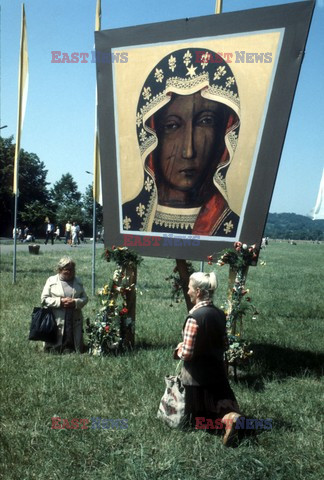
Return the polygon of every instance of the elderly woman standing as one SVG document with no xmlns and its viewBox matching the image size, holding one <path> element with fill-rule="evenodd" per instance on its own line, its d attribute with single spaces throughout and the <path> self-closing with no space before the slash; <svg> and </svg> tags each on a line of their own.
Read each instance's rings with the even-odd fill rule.
<svg viewBox="0 0 324 480">
<path fill-rule="evenodd" d="M 229 384 L 226 373 L 224 361 L 224 353 L 226 349 L 227 338 L 226 331 L 226 318 L 224 312 L 213 305 L 212 296 L 217 286 L 217 280 L 214 273 L 196 272 L 190 276 L 188 294 L 194 306 L 190 311 L 185 321 L 183 329 L 183 341 L 177 347 L 174 354 L 175 358 L 179 358 L 184 360 L 181 376 L 182 383 L 185 387 L 185 398 L 186 405 L 185 410 L 191 424 L 197 428 L 220 429 L 226 428 L 223 443 L 228 446 L 232 443 L 235 435 L 235 423 L 240 416 L 239 409 L 235 396 Z"/>
<path fill-rule="evenodd" d="M 82 352 L 83 348 L 83 336 L 82 332 L 83 320 L 81 309 L 87 304 L 88 298 L 81 282 L 75 275 L 75 262 L 69 257 L 62 257 L 57 266 L 57 274 L 48 278 L 44 287 L 41 297 L 42 306 L 51 307 L 53 311 L 58 327 L 58 338 L 56 344 L 45 343 L 45 351 L 53 350 L 60 351 L 77 351 Z"/>
</svg>

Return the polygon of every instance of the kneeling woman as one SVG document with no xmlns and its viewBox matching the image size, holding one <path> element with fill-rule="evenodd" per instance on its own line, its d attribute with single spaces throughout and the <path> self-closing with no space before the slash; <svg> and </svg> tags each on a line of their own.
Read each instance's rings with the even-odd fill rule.
<svg viewBox="0 0 324 480">
<path fill-rule="evenodd" d="M 51 307 L 53 311 L 58 327 L 58 336 L 56 344 L 45 343 L 45 351 L 54 350 L 61 352 L 65 350 L 83 352 L 83 335 L 82 331 L 83 323 L 83 319 L 81 309 L 88 303 L 88 298 L 81 282 L 75 275 L 75 262 L 69 257 L 63 257 L 59 262 L 57 268 L 57 274 L 48 278 L 44 287 L 41 297 L 42 306 Z"/>
<path fill-rule="evenodd" d="M 212 296 L 217 286 L 217 280 L 214 273 L 208 274 L 197 272 L 190 276 L 188 294 L 191 301 L 194 305 L 185 321 L 183 332 L 183 342 L 178 345 L 175 351 L 175 358 L 179 358 L 184 360 L 181 376 L 182 383 L 185 387 L 186 414 L 188 415 L 191 425 L 197 428 L 221 428 L 226 427 L 226 431 L 223 444 L 227 445 L 235 432 L 235 422 L 240 417 L 237 401 L 228 381 L 224 361 L 224 355 L 227 340 L 226 329 L 226 318 L 224 312 L 213 305 Z"/>
</svg>

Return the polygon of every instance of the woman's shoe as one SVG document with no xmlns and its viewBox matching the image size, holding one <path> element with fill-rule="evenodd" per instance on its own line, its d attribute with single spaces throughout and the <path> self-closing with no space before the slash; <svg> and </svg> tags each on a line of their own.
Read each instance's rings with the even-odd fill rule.
<svg viewBox="0 0 324 480">
<path fill-rule="evenodd" d="M 226 424 L 225 425 L 225 434 L 223 438 L 223 445 L 227 447 L 234 447 L 238 445 L 239 441 L 239 429 L 236 429 L 236 424 L 237 420 L 241 417 L 241 415 L 235 412 L 229 412 L 231 413 L 225 415 L 222 419 L 222 423 Z"/>
</svg>

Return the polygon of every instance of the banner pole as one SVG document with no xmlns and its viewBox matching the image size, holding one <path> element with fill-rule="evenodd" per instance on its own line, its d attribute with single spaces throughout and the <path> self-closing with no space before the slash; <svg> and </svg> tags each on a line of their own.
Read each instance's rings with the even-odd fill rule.
<svg viewBox="0 0 324 480">
<path fill-rule="evenodd" d="M 222 13 L 222 6 L 223 0 L 216 0 L 215 10 L 215 14 L 219 14 Z"/>
<path fill-rule="evenodd" d="M 93 239 L 92 262 L 92 295 L 95 296 L 95 269 L 96 247 L 96 203 L 100 201 L 99 198 L 99 182 L 98 177 L 100 165 L 99 164 L 98 151 L 99 147 L 98 142 L 97 119 L 98 102 L 97 87 L 96 90 L 95 118 L 95 129 L 94 152 L 94 159 L 93 182 Z M 97 0 L 96 8 L 95 23 L 95 31 L 101 31 L 101 0 Z"/>
<path fill-rule="evenodd" d="M 13 284 L 17 283 L 16 282 L 16 261 L 17 255 L 16 257 L 17 245 L 17 217 L 18 197 L 18 190 L 15 194 L 14 213 L 14 235 L 13 233 L 14 241 L 13 260 Z"/>
<path fill-rule="evenodd" d="M 97 199 L 93 198 L 93 242 L 92 261 L 92 294 L 94 297 L 95 293 L 95 267 L 96 247 L 96 200 Z"/>
</svg>

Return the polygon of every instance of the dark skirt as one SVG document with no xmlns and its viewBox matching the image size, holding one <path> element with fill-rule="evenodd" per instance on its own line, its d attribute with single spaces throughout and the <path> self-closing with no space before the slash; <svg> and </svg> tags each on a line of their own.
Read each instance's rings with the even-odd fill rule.
<svg viewBox="0 0 324 480">
<path fill-rule="evenodd" d="M 212 419 L 213 423 L 217 419 L 222 419 L 227 413 L 234 412 L 241 413 L 233 391 L 227 381 L 227 385 L 223 385 L 221 389 L 217 386 L 185 386 L 185 412 L 188 416 L 188 419 L 191 426 L 196 426 L 196 417 L 203 417 L 206 419 Z"/>
<path fill-rule="evenodd" d="M 62 350 L 68 350 L 75 351 L 74 339 L 73 328 L 73 314 L 72 310 L 67 310 L 65 317 L 64 326 L 64 332 L 62 342 Z"/>
</svg>

